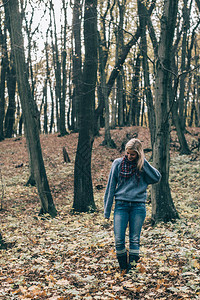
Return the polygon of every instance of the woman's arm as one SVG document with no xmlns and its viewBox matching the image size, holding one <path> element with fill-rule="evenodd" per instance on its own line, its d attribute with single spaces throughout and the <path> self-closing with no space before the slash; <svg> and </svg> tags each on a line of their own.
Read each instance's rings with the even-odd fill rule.
<svg viewBox="0 0 200 300">
<path fill-rule="evenodd" d="M 144 162 L 143 169 L 142 169 L 144 173 L 144 178 L 148 185 L 149 184 L 154 184 L 159 182 L 161 178 L 161 175 L 159 171 L 155 168 L 145 159 Z"/>
<path fill-rule="evenodd" d="M 111 170 L 109 176 L 107 185 L 104 197 L 104 217 L 108 219 L 109 219 L 113 202 L 115 191 L 118 180 L 118 160 L 115 160 L 112 165 Z"/>
</svg>

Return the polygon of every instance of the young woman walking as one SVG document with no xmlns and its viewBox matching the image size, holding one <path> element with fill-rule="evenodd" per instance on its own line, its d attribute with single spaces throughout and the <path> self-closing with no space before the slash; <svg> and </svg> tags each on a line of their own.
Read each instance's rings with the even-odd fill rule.
<svg viewBox="0 0 200 300">
<path fill-rule="evenodd" d="M 142 145 L 139 139 L 132 139 L 126 144 L 125 151 L 125 157 L 115 159 L 112 165 L 104 197 L 104 217 L 109 220 L 114 197 L 115 198 L 114 221 L 114 225 L 115 245 L 117 257 L 121 271 L 125 272 L 129 270 L 131 266 L 138 262 L 139 258 L 140 236 L 141 231 L 146 215 L 146 209 L 145 205 L 147 193 L 147 186 L 150 184 L 158 183 L 161 177 L 159 171 L 149 164 L 147 160 L 144 157 L 144 153 Z M 129 224 L 129 258 L 128 258 L 125 246 L 125 235 L 128 224 Z"/>
</svg>

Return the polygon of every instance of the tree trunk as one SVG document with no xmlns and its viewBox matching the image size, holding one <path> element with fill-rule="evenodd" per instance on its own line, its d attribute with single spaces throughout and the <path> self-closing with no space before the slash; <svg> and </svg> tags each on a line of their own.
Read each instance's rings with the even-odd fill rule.
<svg viewBox="0 0 200 300">
<path fill-rule="evenodd" d="M 142 101 L 141 116 L 141 127 L 143 127 L 144 125 L 145 120 L 144 122 L 145 117 L 144 113 L 145 105 L 145 101 L 144 96 L 143 94 Z"/>
<path fill-rule="evenodd" d="M 141 60 L 140 55 L 140 51 L 139 51 L 136 58 L 135 65 L 133 65 L 133 72 L 135 72 L 132 78 L 132 85 L 130 102 L 129 119 L 129 123 L 134 126 L 139 126 L 140 107 L 140 102 L 138 98 L 139 90 L 139 85 L 140 75 L 139 77 L 140 71 L 140 66 Z"/>
<path fill-rule="evenodd" d="M 179 142 L 180 144 L 180 154 L 185 154 L 187 155 L 191 153 L 191 150 L 190 152 L 184 133 L 181 124 L 180 118 L 177 112 L 177 104 L 175 101 L 172 108 L 172 114 L 173 122 L 176 128 L 177 133 Z"/>
<path fill-rule="evenodd" d="M 63 0 L 62 3 L 63 1 L 64 20 L 64 33 L 63 31 L 64 48 L 62 52 L 62 95 L 60 101 L 60 135 L 63 136 L 67 134 L 66 127 L 66 123 L 65 119 L 66 117 L 65 110 L 66 104 L 65 106 L 66 98 L 66 88 L 67 78 L 66 63 L 67 51 L 66 47 L 67 33 L 67 9 L 65 1 Z"/>
<path fill-rule="evenodd" d="M 73 130 L 77 131 L 80 127 L 80 122 L 79 118 L 80 114 L 81 90 L 82 77 L 82 73 L 81 66 L 82 68 L 81 40 L 81 17 L 82 9 L 81 5 L 80 0 L 75 0 L 74 3 L 73 13 L 72 30 L 73 38 L 72 42 L 73 56 L 73 75 L 72 79 L 73 85 L 72 108 L 71 106 L 72 124 L 72 130 Z M 74 42 L 74 47 L 73 44 L 73 40 Z"/>
<path fill-rule="evenodd" d="M 113 130 L 116 126 L 116 115 L 117 111 L 116 100 L 116 84 L 114 84 L 112 90 L 112 103 L 111 108 L 112 112 L 111 121 L 111 127 Z"/>
<path fill-rule="evenodd" d="M 105 124 L 105 136 L 104 140 L 102 144 L 107 146 L 110 147 L 115 147 L 115 143 L 114 142 L 111 138 L 110 131 L 110 119 L 109 98 L 107 92 L 106 79 L 107 75 L 107 71 L 108 65 L 107 67 L 108 55 L 110 46 L 111 32 L 112 32 L 111 27 L 111 22 L 109 22 L 108 28 L 106 25 L 106 21 L 110 8 L 110 16 L 112 19 L 112 12 L 115 5 L 115 3 L 114 2 L 111 8 L 110 5 L 110 1 L 108 1 L 107 4 L 107 9 L 103 8 L 103 3 L 100 3 L 99 7 L 100 11 L 100 13 L 102 16 L 100 19 L 100 32 L 98 32 L 98 38 L 99 44 L 98 42 L 99 58 L 99 64 L 100 80 L 100 84 L 98 88 L 99 93 L 97 94 L 103 99 L 99 101 L 101 102 L 102 100 L 105 104 L 105 115 L 102 114 L 99 119 L 100 126 Z"/>
<path fill-rule="evenodd" d="M 108 49 L 104 50 L 101 48 L 106 47 L 106 42 L 105 40 L 101 41 L 100 33 L 99 35 L 98 33 L 99 40 L 98 50 L 99 48 L 99 62 L 100 78 L 99 93 L 99 97 L 102 97 L 105 104 L 105 136 L 104 140 L 102 144 L 112 148 L 115 147 L 116 147 L 114 142 L 111 138 L 110 131 L 110 117 L 109 102 L 109 98 L 107 95 L 106 76 L 106 69 L 105 71 L 108 56 L 107 53 L 108 53 Z M 104 35 L 105 37 L 105 32 Z"/>
<path fill-rule="evenodd" d="M 124 113 L 123 96 L 123 83 L 122 76 L 120 73 L 117 78 L 117 88 L 116 92 L 117 90 L 116 100 L 118 104 L 118 126 L 124 126 Z"/>
<path fill-rule="evenodd" d="M 70 83 L 69 86 L 69 94 L 68 92 L 69 99 L 69 103 L 67 113 L 67 126 L 70 131 L 74 128 L 74 120 L 72 114 L 72 87 Z M 70 63 L 69 70 L 69 77 L 68 81 L 71 82 L 72 78 L 71 80 L 72 72 L 72 50 L 70 50 L 70 60 L 69 65 Z"/>
<path fill-rule="evenodd" d="M 0 25 L 0 36 L 1 54 L 1 63 L 0 82 L 0 141 L 4 140 L 4 126 L 5 108 L 5 90 L 6 72 L 6 44 L 5 31 L 3 34 L 2 29 L 2 28 Z M 1 18 L 0 21 L 1 23 Z M 6 31 L 6 28 L 5 29 Z"/>
<path fill-rule="evenodd" d="M 27 70 L 25 61 L 24 44 L 22 33 L 22 25 L 19 11 L 19 7 L 18 0 L 11 0 L 5 3 L 8 7 L 9 14 L 11 27 L 11 44 L 15 55 L 16 71 L 18 86 L 20 97 L 24 120 L 27 140 L 27 143 L 29 148 L 31 159 L 34 164 L 34 173 L 38 192 L 41 204 L 41 209 L 40 213 L 49 213 L 53 218 L 57 213 L 54 205 L 49 186 L 44 165 L 41 148 L 38 128 L 36 119 L 37 117 L 35 109 L 34 100 L 32 96 L 27 74 Z"/>
<path fill-rule="evenodd" d="M 193 97 L 193 99 L 191 107 L 190 117 L 188 126 L 191 127 L 192 127 L 194 121 L 194 117 L 196 109 L 195 108 L 195 97 Z"/>
<path fill-rule="evenodd" d="M 73 206 L 74 210 L 84 212 L 94 210 L 95 206 L 93 194 L 91 171 L 91 162 L 92 148 L 94 137 L 94 120 L 95 98 L 95 91 L 97 76 L 97 0 L 85 0 L 84 23 L 84 32 L 85 54 L 85 59 L 83 71 L 83 81 L 82 96 L 80 108 L 80 125 L 78 144 L 75 161 L 74 182 L 74 201 Z"/>
<path fill-rule="evenodd" d="M 156 126 L 155 141 L 153 151 L 153 159 L 154 165 L 161 173 L 162 177 L 160 183 L 152 186 L 152 221 L 153 223 L 161 221 L 165 222 L 176 219 L 179 217 L 173 202 L 169 185 L 169 154 L 170 140 L 169 111 L 169 92 L 170 74 L 169 70 L 171 67 L 171 56 L 172 46 L 178 6 L 178 0 L 166 0 L 164 3 L 162 19 L 161 20 L 161 29 L 160 42 L 158 48 L 158 56 L 159 58 L 156 64 L 155 85 L 155 104 Z"/>
<path fill-rule="evenodd" d="M 103 80 L 102 85 L 102 93 L 104 98 L 105 104 L 105 136 L 104 140 L 102 144 L 105 145 L 106 145 L 111 148 L 116 148 L 116 146 L 115 142 L 111 139 L 110 128 L 110 124 L 109 119 L 110 119 L 109 102 L 109 98 L 107 98 L 107 89 L 105 77 L 105 74 L 102 74 L 102 77 L 104 77 L 104 79 L 100 78 Z"/>
<path fill-rule="evenodd" d="M 43 132 L 46 134 L 48 134 L 48 117 L 47 110 L 48 106 L 47 95 L 47 80 L 46 78 L 43 90 L 44 107 L 44 119 Z"/>
<path fill-rule="evenodd" d="M 24 123 L 23 116 L 23 112 L 22 112 L 19 122 L 19 135 L 22 136 L 23 126 L 23 121 Z"/>
<path fill-rule="evenodd" d="M 97 115 L 96 126 L 96 135 L 98 132 L 100 127 L 105 127 L 105 138 L 103 144 L 110 146 L 114 145 L 114 143 L 111 139 L 110 131 L 110 124 L 109 119 L 110 121 L 109 102 L 109 96 L 107 92 L 106 79 L 107 78 L 108 66 L 107 62 L 108 60 L 108 55 L 111 43 L 113 31 L 112 28 L 112 22 L 107 23 L 107 18 L 113 19 L 113 11 L 116 4 L 115 0 L 111 6 L 110 1 L 107 1 L 107 7 L 105 7 L 105 3 L 101 2 L 99 4 L 99 13 L 102 17 L 100 19 L 100 29 L 98 33 L 98 37 L 99 45 L 98 43 L 99 56 L 100 84 L 98 84 L 98 103 L 104 103 L 105 109 L 105 116 L 103 110 Z M 112 97 L 112 101 L 113 105 L 111 105 L 111 109 L 115 107 L 116 109 L 116 105 L 114 105 L 115 99 L 115 91 L 113 91 Z M 115 126 L 116 124 L 116 114 L 113 120 L 113 116 L 111 122 L 115 121 L 115 125 L 113 123 L 111 126 Z M 114 111 L 112 109 L 112 117 Z"/>
<path fill-rule="evenodd" d="M 27 147 L 29 162 L 29 176 L 28 180 L 25 185 L 26 186 L 32 185 L 30 186 L 36 186 L 35 176 L 34 171 L 34 161 L 33 163 L 29 147 Z M 28 140 L 28 137 L 26 135 L 26 129 L 25 132 L 26 140 Z"/>
<path fill-rule="evenodd" d="M 33 42 L 32 44 L 33 38 L 32 29 L 33 19 L 35 11 L 33 8 L 30 12 L 31 13 L 30 22 L 29 21 L 26 15 L 25 9 L 26 3 L 25 5 L 24 1 L 20 1 L 21 15 L 23 18 L 25 22 L 25 26 L 24 26 L 27 36 L 28 47 L 27 62 L 27 69 L 28 75 L 30 79 L 31 83 L 31 89 L 33 97 L 34 97 L 35 87 L 36 80 L 34 79 L 34 75 L 32 61 L 31 53 Z M 37 28 L 34 29 L 35 33 L 40 25 L 38 23 Z"/>
<path fill-rule="evenodd" d="M 185 121 L 186 119 L 187 123 L 188 125 L 188 121 L 187 121 L 189 116 L 189 108 L 190 100 L 190 96 L 192 93 L 191 88 L 192 76 L 189 76 L 188 81 L 188 87 L 186 99 L 185 112 Z"/>
<path fill-rule="evenodd" d="M 1 68 L 0 85 L 0 141 L 4 140 L 4 126 L 5 108 L 5 82 L 6 72 L 4 64 L 5 60 L 3 57 L 1 62 L 2 68 Z"/>
<path fill-rule="evenodd" d="M 103 110 L 105 107 L 105 99 L 107 99 L 107 94 L 104 100 L 104 98 L 101 86 L 101 82 L 100 84 L 97 80 L 97 93 L 98 103 L 104 103 L 104 107 L 102 107 L 102 109 L 99 114 L 96 114 L 95 123 L 95 128 L 94 135 L 97 136 L 99 135 L 99 130 L 100 128 L 104 128 L 105 126 L 105 117 L 104 110 Z"/>
<path fill-rule="evenodd" d="M 118 29 L 116 33 L 116 48 L 117 46 L 116 53 L 116 62 L 118 62 L 123 52 L 124 46 L 124 33 L 123 35 L 124 17 L 126 0 L 123 0 L 121 5 L 119 0 L 118 2 L 119 12 L 119 24 Z M 124 109 L 123 80 L 123 66 L 121 67 L 121 71 L 119 74 L 117 78 L 117 93 L 116 97 L 118 105 L 118 125 L 120 126 L 124 126 L 125 122 Z"/>
<path fill-rule="evenodd" d="M 46 77 L 44 86 L 43 90 L 44 106 L 44 131 L 47 135 L 48 131 L 48 115 L 47 110 L 48 106 L 47 93 L 47 88 L 48 82 L 50 75 L 49 63 L 48 52 L 48 31 L 47 29 L 46 36 L 45 50 L 46 62 Z"/>
<path fill-rule="evenodd" d="M 185 136 L 181 125 L 181 121 L 178 112 L 178 107 L 177 102 L 175 98 L 177 94 L 177 90 L 173 91 L 172 87 L 172 83 L 170 83 L 169 86 L 169 101 L 172 113 L 172 117 L 174 125 L 175 125 L 180 145 L 180 154 L 190 154 L 190 152 Z M 176 80 L 174 89 L 176 89 L 177 85 Z"/>
<path fill-rule="evenodd" d="M 195 124 L 198 128 L 200 125 L 200 100 L 199 102 L 200 96 L 200 88 L 199 84 L 200 80 L 200 76 L 198 70 L 198 68 L 195 72 L 194 77 L 194 87 L 196 90 L 196 109 L 195 120 Z M 199 62 L 199 56 L 197 51 L 198 47 L 198 44 L 196 40 L 195 47 L 195 63 L 196 67 L 198 66 Z M 195 98 L 195 95 L 194 96 Z"/>
<path fill-rule="evenodd" d="M 184 3 L 183 10 L 183 23 L 184 21 L 183 28 L 183 34 L 181 52 L 181 73 L 183 73 L 186 69 L 186 55 L 188 39 L 189 19 L 189 15 L 187 6 L 188 0 L 184 0 L 183 3 Z M 186 78 L 186 74 L 183 74 L 180 79 L 180 88 L 178 102 L 178 111 L 181 127 L 184 132 L 185 130 L 185 118 L 184 114 L 185 102 L 185 96 L 186 84 L 185 80 Z"/>
<path fill-rule="evenodd" d="M 51 113 L 50 122 L 50 126 L 49 133 L 52 133 L 53 129 L 53 126 L 55 130 L 54 124 L 55 126 L 54 121 L 54 97 L 52 87 L 51 79 L 49 77 L 50 96 L 51 94 Z"/>
<path fill-rule="evenodd" d="M 50 94 L 51 98 L 51 107 L 50 124 L 49 133 L 52 133 L 52 131 L 54 124 L 54 97 L 53 93 L 52 84 L 50 73 L 49 60 L 49 47 L 50 49 L 48 42 L 48 38 L 49 28 L 46 33 L 46 41 L 45 45 L 46 63 L 46 86 L 49 83 Z"/>
<path fill-rule="evenodd" d="M 141 31 L 141 40 L 140 45 L 141 43 L 142 62 L 144 77 L 144 88 L 148 110 L 148 119 L 149 127 L 151 134 L 151 146 L 153 150 L 153 146 L 155 139 L 155 126 L 156 128 L 155 119 L 155 114 L 153 102 L 153 98 L 150 85 L 149 70 L 148 60 L 147 55 L 147 42 L 146 33 L 147 19 L 145 13 L 146 11 L 143 3 L 139 0 L 138 1 L 138 10 L 140 23 Z"/>
<path fill-rule="evenodd" d="M 65 110 L 66 104 L 65 106 L 66 96 L 66 79 L 67 81 L 66 72 L 66 51 L 65 49 L 62 53 L 62 70 L 63 76 L 62 89 L 62 93 L 60 105 L 60 135 L 63 136 L 67 134 L 66 125 L 65 117 L 66 118 Z"/>
<path fill-rule="evenodd" d="M 9 99 L 9 103 L 5 119 L 5 137 L 7 138 L 11 138 L 13 134 L 15 121 L 15 117 L 16 105 L 15 101 L 16 83 L 16 77 L 15 64 L 13 59 L 13 55 L 11 53 L 11 66 L 7 68 L 7 84 Z"/>
<path fill-rule="evenodd" d="M 56 107 L 56 115 L 57 127 L 57 131 L 61 132 L 60 131 L 60 116 L 59 112 L 60 112 L 59 106 L 60 108 L 61 96 L 61 65 L 59 59 L 58 43 L 56 25 L 56 21 L 54 7 L 52 0 L 50 0 L 50 20 L 51 32 L 50 30 L 51 36 L 52 45 L 53 61 L 55 76 L 55 81 L 56 81 L 55 85 L 55 89 Z M 54 38 L 53 35 L 53 26 L 52 22 L 51 11 L 53 15 L 54 29 Z M 55 39 L 55 43 L 54 45 L 54 41 Z"/>
<path fill-rule="evenodd" d="M 198 82 L 197 84 L 197 94 L 196 103 L 196 107 L 195 122 L 195 126 L 198 127 L 200 126 L 200 100 L 199 102 L 200 96 L 200 88 Z M 200 81 L 200 76 L 198 76 L 198 81 L 199 83 Z"/>
<path fill-rule="evenodd" d="M 15 117 L 16 103 L 15 103 L 16 83 L 16 76 L 15 65 L 14 56 L 12 50 L 10 51 L 10 55 L 8 55 L 7 42 L 7 28 L 10 32 L 10 27 L 9 20 L 10 19 L 6 18 L 5 23 L 6 23 L 4 37 L 4 44 L 1 46 L 4 48 L 5 52 L 3 56 L 5 57 L 6 70 L 7 74 L 7 85 L 8 97 L 9 101 L 7 110 L 5 118 L 5 126 L 4 124 L 5 136 L 7 138 L 11 138 L 13 134 L 14 129 Z"/>
</svg>

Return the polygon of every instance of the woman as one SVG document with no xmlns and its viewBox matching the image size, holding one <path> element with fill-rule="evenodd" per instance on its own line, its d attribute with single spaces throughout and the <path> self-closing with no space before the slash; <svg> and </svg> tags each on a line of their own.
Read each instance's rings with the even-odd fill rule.
<svg viewBox="0 0 200 300">
<path fill-rule="evenodd" d="M 125 156 L 121 158 L 115 159 L 112 165 L 104 197 L 104 217 L 109 220 L 114 197 L 115 197 L 114 224 L 115 245 L 117 257 L 121 271 L 125 272 L 138 262 L 139 258 L 140 234 L 146 215 L 146 210 L 145 205 L 147 193 L 147 186 L 150 184 L 158 183 L 161 177 L 161 175 L 158 170 L 151 166 L 144 157 L 142 145 L 139 139 L 132 138 L 126 145 L 125 150 Z M 127 257 L 127 252 L 125 246 L 125 233 L 129 223 L 129 260 Z"/>
</svg>

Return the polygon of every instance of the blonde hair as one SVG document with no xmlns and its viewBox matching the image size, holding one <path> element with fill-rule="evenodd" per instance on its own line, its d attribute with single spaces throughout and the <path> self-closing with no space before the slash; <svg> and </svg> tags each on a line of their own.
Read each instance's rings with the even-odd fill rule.
<svg viewBox="0 0 200 300">
<path fill-rule="evenodd" d="M 141 141 L 139 139 L 133 138 L 132 139 L 128 141 L 125 147 L 126 152 L 128 149 L 137 152 L 138 156 L 137 163 L 137 167 L 140 172 L 142 168 L 144 163 L 144 153 Z"/>
</svg>

